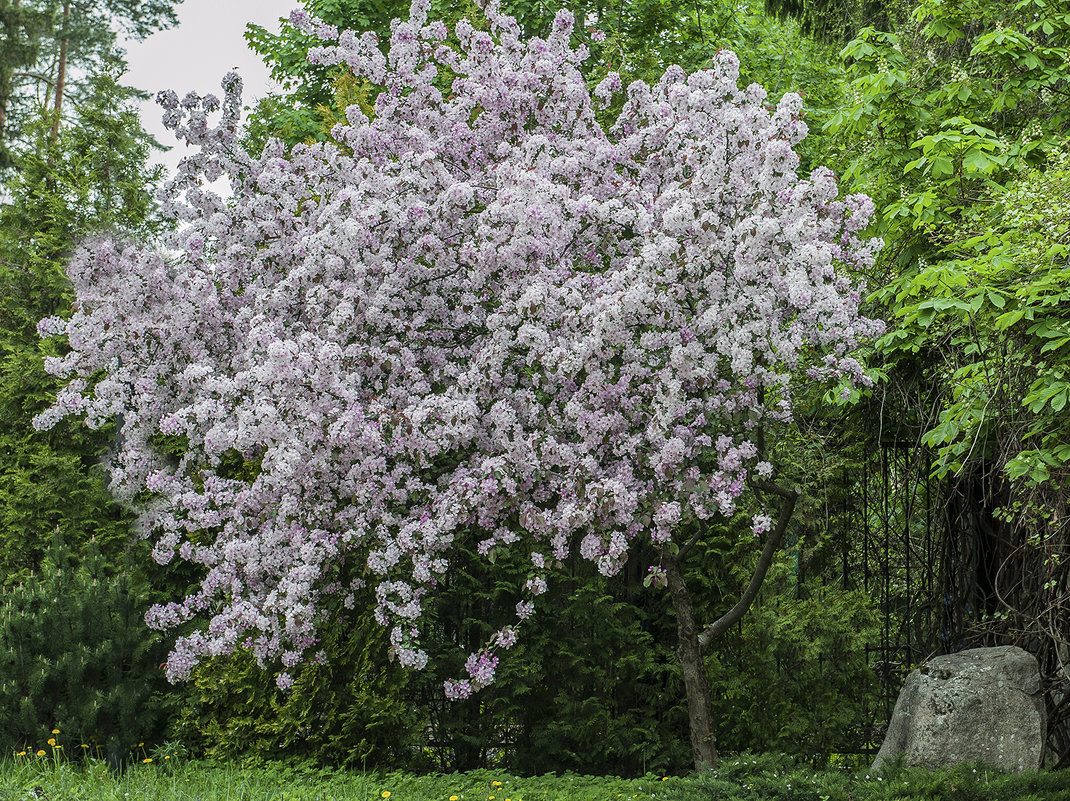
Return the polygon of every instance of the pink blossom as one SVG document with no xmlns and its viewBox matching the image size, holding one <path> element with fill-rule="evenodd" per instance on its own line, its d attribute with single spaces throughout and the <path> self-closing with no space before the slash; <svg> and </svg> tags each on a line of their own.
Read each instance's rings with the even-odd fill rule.
<svg viewBox="0 0 1070 801">
<path fill-rule="evenodd" d="M 186 679 L 199 660 L 248 645 L 262 665 L 314 659 L 325 609 L 356 602 L 335 571 L 340 560 L 361 555 L 376 598 L 371 614 L 390 631 L 390 653 L 415 670 L 427 664 L 417 625 L 458 548 L 489 554 L 518 541 L 538 572 L 517 590 L 516 617 L 529 618 L 550 572 L 575 549 L 607 575 L 617 573 L 641 536 L 667 548 L 691 519 L 733 514 L 744 503 L 748 477 L 773 473 L 756 446 L 756 430 L 791 423 L 793 391 L 800 381 L 866 382 L 854 349 L 882 326 L 858 313 L 862 291 L 837 271 L 871 266 L 881 243 L 861 237 L 874 208 L 860 195 L 842 199 L 830 170 L 798 176 L 801 99 L 789 92 L 770 113 L 761 87 L 738 88 L 739 59 L 724 50 L 693 76 L 674 66 L 652 85 L 608 75 L 594 92 L 603 105 L 624 90 L 623 109 L 607 130 L 600 126 L 582 69 L 586 51 L 572 44 L 573 16 L 560 11 L 546 39 L 522 40 L 519 26 L 492 2 L 483 3 L 490 31 L 459 21 L 453 50 L 441 24 L 427 21 L 428 0 L 415 0 L 409 18 L 394 24 L 387 56 L 372 35 L 332 30 L 298 11 L 290 20 L 303 32 L 327 38 L 308 53 L 314 63 L 345 66 L 381 89 L 373 119 L 354 106 L 327 142 L 287 147 L 271 139 L 256 158 L 240 148 L 241 83 L 236 73 L 225 76 L 223 99 L 160 93 L 165 121 L 190 152 L 160 196 L 175 231 L 159 247 L 100 238 L 86 242 L 68 265 L 78 304 L 68 320 L 42 320 L 41 336 L 67 335 L 70 351 L 47 362 L 49 372 L 69 382 L 35 424 L 45 429 L 73 415 L 95 428 L 121 419 L 119 442 L 107 461 L 114 496 L 138 511 L 138 530 L 155 541 L 154 558 L 192 562 L 203 582 L 189 598 L 150 610 L 148 623 L 166 631 L 198 618 L 206 627 L 177 640 L 166 667 L 171 680 Z M 518 635 L 511 629 L 480 650 L 465 679 L 445 684 L 448 697 L 464 698 L 493 680 L 498 656 Z M 152 447 L 161 434 L 182 437 L 185 450 L 174 459 Z M 229 177 L 234 197 L 226 202 L 208 187 L 220 174 Z M 435 79 L 453 75 L 452 93 L 444 98 Z M 757 515 L 754 532 L 768 530 L 768 516 Z M 226 466 L 241 457 L 241 478 Z"/>
</svg>

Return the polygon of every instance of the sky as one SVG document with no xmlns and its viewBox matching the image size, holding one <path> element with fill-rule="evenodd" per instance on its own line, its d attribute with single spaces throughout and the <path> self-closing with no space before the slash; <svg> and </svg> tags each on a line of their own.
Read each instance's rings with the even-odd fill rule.
<svg viewBox="0 0 1070 801">
<path fill-rule="evenodd" d="M 154 155 L 151 163 L 164 163 L 172 173 L 183 155 L 184 146 L 179 145 L 161 123 L 162 112 L 154 100 L 157 91 L 172 88 L 181 97 L 191 91 L 222 96 L 220 81 L 229 70 L 236 68 L 244 80 L 244 105 L 251 106 L 275 87 L 261 58 L 249 49 L 243 37 L 246 23 L 253 22 L 275 32 L 279 30 L 279 20 L 301 5 L 299 0 L 186 0 L 176 7 L 180 23 L 176 28 L 156 33 L 142 42 L 130 41 L 124 43 L 130 68 L 123 83 L 151 92 L 154 98 L 142 104 L 141 114 L 143 125 L 163 145 L 174 146 L 169 152 Z"/>
</svg>

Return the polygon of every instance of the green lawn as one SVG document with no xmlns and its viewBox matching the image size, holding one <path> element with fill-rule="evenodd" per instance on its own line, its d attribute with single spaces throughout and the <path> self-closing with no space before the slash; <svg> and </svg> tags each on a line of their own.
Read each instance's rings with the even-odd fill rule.
<svg viewBox="0 0 1070 801">
<path fill-rule="evenodd" d="M 0 801 L 32 798 L 35 787 L 39 797 L 57 801 L 137 801 L 142 800 L 209 801 L 377 801 L 553 801 L 616 801 L 624 799 L 678 799 L 687 797 L 682 787 L 692 781 L 675 777 L 650 777 L 634 780 L 572 775 L 519 778 L 503 772 L 479 771 L 463 774 L 421 776 L 401 773 L 382 774 L 294 768 L 278 762 L 249 768 L 209 763 L 168 764 L 137 763 L 116 779 L 103 761 L 90 761 L 83 769 L 47 757 L 25 756 L 0 762 Z"/>
<path fill-rule="evenodd" d="M 628 801 L 632 799 L 664 799 L 668 801 L 1070 801 L 1070 771 L 1006 775 L 977 766 L 960 766 L 945 772 L 891 769 L 879 776 L 838 769 L 817 771 L 788 757 L 772 755 L 726 759 L 717 771 L 700 776 L 676 777 L 649 776 L 637 779 L 572 775 L 517 777 L 504 772 L 479 771 L 463 774 L 419 776 L 411 774 L 343 772 L 279 762 L 252 766 L 201 762 L 179 762 L 145 757 L 116 779 L 104 762 L 92 760 L 81 766 L 71 765 L 54 752 L 37 757 L 33 752 L 0 760 L 0 801 L 238 801 L 508 801 Z"/>
</svg>

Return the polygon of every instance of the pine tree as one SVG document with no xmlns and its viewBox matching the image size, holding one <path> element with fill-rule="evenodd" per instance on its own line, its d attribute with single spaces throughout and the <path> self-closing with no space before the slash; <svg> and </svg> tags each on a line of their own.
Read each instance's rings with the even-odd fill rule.
<svg viewBox="0 0 1070 801">
<path fill-rule="evenodd" d="M 126 555 L 125 569 L 112 577 L 94 541 L 83 556 L 72 552 L 57 529 L 40 570 L 0 596 L 0 746 L 16 750 L 62 746 L 70 758 L 77 758 L 85 743 L 91 755 L 126 758 L 138 743 L 159 736 L 163 722 L 161 709 L 151 698 L 165 686 L 158 663 L 166 648 L 159 637 L 144 627 L 143 616 L 149 599 L 136 577 L 136 548 Z"/>
<path fill-rule="evenodd" d="M 119 32 L 133 39 L 143 39 L 154 31 L 170 27 L 178 22 L 174 7 L 182 0 L 0 0 L 0 30 L 4 34 L 0 49 L 0 168 L 19 168 L 9 150 L 17 143 L 25 143 L 32 132 L 28 127 L 43 108 L 52 111 L 50 134 L 53 145 L 57 142 L 62 119 L 75 119 L 78 111 L 71 106 L 71 100 L 83 100 L 91 93 L 95 75 L 123 64 L 122 51 L 118 45 Z"/>
<path fill-rule="evenodd" d="M 158 175 L 146 166 L 151 144 L 114 73 L 94 76 L 84 100 L 76 103 L 77 121 L 62 128 L 57 142 L 51 142 L 51 121 L 43 114 L 27 129 L 33 139 L 14 153 L 19 169 L 6 186 L 10 201 L 0 209 L 0 572 L 6 585 L 38 567 L 44 550 L 39 533 L 59 527 L 77 549 L 94 535 L 102 549 L 111 554 L 129 535 L 128 523 L 107 493 L 105 476 L 94 467 L 114 437 L 114 431 L 94 432 L 76 424 L 44 436 L 32 428 L 29 420 L 54 398 L 55 381 L 44 372 L 42 345 L 35 328 L 40 318 L 69 309 L 72 300 L 64 268 L 77 240 L 101 230 L 124 235 L 150 236 L 159 227 L 150 190 Z"/>
</svg>

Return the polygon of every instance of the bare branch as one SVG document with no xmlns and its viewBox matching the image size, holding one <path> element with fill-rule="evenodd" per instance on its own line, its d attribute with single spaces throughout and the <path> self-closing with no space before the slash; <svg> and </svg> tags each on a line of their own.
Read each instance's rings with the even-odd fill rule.
<svg viewBox="0 0 1070 801">
<path fill-rule="evenodd" d="M 43 74 L 34 72 L 17 71 L 12 73 L 12 78 L 22 77 L 31 78 L 37 81 L 46 83 L 54 87 L 56 82 L 51 78 Z"/>
<path fill-rule="evenodd" d="M 754 572 L 747 587 L 737 603 L 722 617 L 705 627 L 698 638 L 699 646 L 703 651 L 714 640 L 738 622 L 747 611 L 759 592 L 775 553 L 782 545 L 788 523 L 793 513 L 799 494 L 797 489 L 788 489 L 768 481 L 757 480 L 751 483 L 756 489 L 777 495 L 783 499 L 776 524 L 764 547 Z"/>
<path fill-rule="evenodd" d="M 695 532 L 692 536 L 680 549 L 676 557 L 681 563 L 692 548 L 706 532 L 706 526 L 700 522 Z"/>
</svg>

